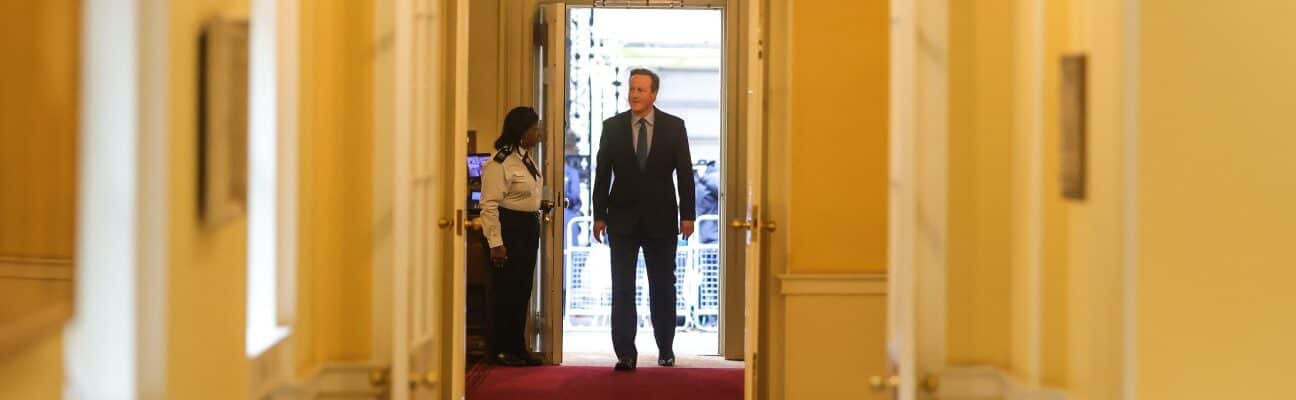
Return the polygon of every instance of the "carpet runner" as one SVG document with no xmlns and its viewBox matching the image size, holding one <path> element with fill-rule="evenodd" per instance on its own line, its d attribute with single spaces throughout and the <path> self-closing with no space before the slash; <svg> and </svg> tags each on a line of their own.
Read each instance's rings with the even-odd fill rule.
<svg viewBox="0 0 1296 400">
<path fill-rule="evenodd" d="M 671 400 L 705 399 L 710 400 L 741 400 L 743 396 L 743 370 L 728 368 L 678 368 L 641 367 L 633 372 L 618 372 L 609 367 L 554 366 L 523 368 L 474 365 L 467 377 L 467 400 Z"/>
</svg>

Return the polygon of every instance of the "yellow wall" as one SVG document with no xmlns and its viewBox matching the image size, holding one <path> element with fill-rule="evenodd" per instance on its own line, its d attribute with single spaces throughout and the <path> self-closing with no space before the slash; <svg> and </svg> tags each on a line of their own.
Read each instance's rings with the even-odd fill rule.
<svg viewBox="0 0 1296 400">
<path fill-rule="evenodd" d="M 500 41 L 503 57 L 498 66 L 503 71 L 499 84 L 503 86 L 501 104 L 496 113 L 497 123 L 492 132 L 478 131 L 492 141 L 499 133 L 502 124 L 503 112 L 516 106 L 536 106 L 536 87 L 534 65 L 533 31 L 532 26 L 538 11 L 538 0 L 496 0 L 502 5 L 507 4 L 499 21 L 505 36 Z M 477 113 L 471 102 L 478 93 L 469 88 L 470 113 Z M 469 72 L 470 77 L 481 74 L 472 63 Z M 476 35 L 478 31 L 473 25 L 477 22 L 470 22 L 471 35 Z M 487 148 L 486 142 L 479 139 L 479 148 Z M 471 59 L 474 55 L 470 55 L 470 63 L 478 62 Z"/>
<path fill-rule="evenodd" d="M 950 3 L 950 82 L 948 310 L 948 362 L 953 365 L 992 365 L 1028 382 L 1063 388 L 1083 398 L 1112 399 L 1119 394 L 1123 372 L 1121 367 L 1123 227 L 1122 208 L 1124 197 L 1121 83 L 1121 42 L 1120 1 L 1048 2 L 1044 9 L 1044 37 L 1034 37 L 1032 20 L 1035 4 L 1019 0 L 980 2 L 958 0 Z M 1087 197 L 1083 201 L 1062 200 L 1059 187 L 1058 58 L 1069 51 L 1089 53 Z M 1041 146 L 1042 214 L 1031 214 L 1035 145 Z M 1035 299 L 1030 278 L 1036 243 L 1040 246 L 1040 320 L 1030 315 Z M 1036 94 L 1029 87 L 1034 67 L 1043 68 L 1043 81 Z M 1038 349 L 1028 340 L 1037 327 L 1041 338 Z M 1034 121 L 1043 122 L 1043 137 L 1035 137 Z M 1035 64 L 1033 52 L 1042 50 L 1043 66 Z M 1043 109 L 1035 109 L 1035 100 L 1043 98 Z M 1034 228 L 1044 237 L 1032 238 Z"/>
<path fill-rule="evenodd" d="M 504 106 L 500 97 L 504 83 L 500 79 L 503 67 L 500 61 L 501 40 L 500 17 L 500 0 L 475 0 L 470 3 L 469 68 L 469 86 L 468 129 L 477 131 L 477 147 L 468 151 L 483 152 L 493 152 L 493 142 L 499 135 L 502 124 Z"/>
<path fill-rule="evenodd" d="M 1057 60 L 1067 51 L 1070 40 L 1069 0 L 1052 0 L 1045 8 L 1044 41 L 1043 124 L 1044 132 L 1042 153 L 1043 199 L 1042 243 L 1043 247 L 1041 279 L 1042 305 L 1041 382 L 1050 387 L 1067 387 L 1067 349 L 1069 325 L 1067 316 L 1068 276 L 1067 262 L 1068 256 L 1068 205 L 1061 195 L 1060 174 L 1060 116 L 1058 112 L 1060 79 L 1060 68 Z"/>
<path fill-rule="evenodd" d="M 299 220 L 298 311 L 295 336 L 298 373 L 305 373 L 327 361 L 367 361 L 371 355 L 372 296 L 373 112 L 373 5 L 372 1 L 328 0 L 301 3 L 301 72 L 299 172 Z"/>
<path fill-rule="evenodd" d="M 948 239 L 947 312 L 948 361 L 954 365 L 967 364 L 992 365 L 1008 369 L 1011 343 L 1012 291 L 1011 226 L 1018 210 L 1012 199 L 1014 77 L 1013 72 L 1013 2 L 1009 0 L 982 2 L 967 0 L 950 1 L 949 143 Z"/>
<path fill-rule="evenodd" d="M 4 80 L 0 87 L 0 257 L 38 257 L 70 261 L 74 257 L 75 239 L 77 144 L 80 74 L 80 1 L 59 0 L 36 2 L 7 2 L 0 16 L 0 73 Z M 56 399 L 60 397 L 63 378 L 62 322 L 66 317 L 73 284 L 69 279 L 19 279 L 4 268 L 14 264 L 0 262 L 0 328 L 0 379 L 0 399 Z M 59 319 L 49 312 L 56 308 L 63 309 Z M 15 329 L 16 324 L 26 325 L 27 329 Z M 33 318 L 39 312 L 50 316 Z"/>
<path fill-rule="evenodd" d="M 1119 1 L 1048 2 L 1044 9 L 1044 36 L 1037 38 L 1032 30 L 1033 4 L 1018 0 L 979 2 L 958 0 L 950 3 L 950 81 L 948 310 L 947 353 L 950 365 L 988 365 L 998 367 L 1027 382 L 1062 388 L 1086 399 L 1114 399 L 1122 384 L 1122 292 L 1124 172 L 1121 89 L 1121 38 Z M 1058 60 L 1062 53 L 1084 52 L 1090 55 L 1089 84 L 1087 197 L 1080 201 L 1062 199 L 1059 185 Z M 1042 214 L 1031 214 L 1035 145 L 1041 146 Z M 1034 305 L 1031 265 L 1039 255 L 1040 304 Z M 1043 81 L 1035 94 L 1028 86 L 1035 67 L 1043 68 Z M 1036 349 L 1028 336 L 1038 327 L 1041 341 Z M 1035 137 L 1034 121 L 1042 122 L 1044 137 Z M 1034 64 L 1035 51 L 1042 51 L 1043 66 Z M 1038 321 L 1030 313 L 1036 305 L 1042 310 Z M 1038 98 L 1045 101 L 1041 110 L 1034 107 Z M 1032 238 L 1035 228 L 1043 237 Z"/>
<path fill-rule="evenodd" d="M 1296 305 L 1291 287 L 1296 278 L 1296 254 L 1291 251 L 1291 228 L 1296 225 L 1296 186 L 1293 181 L 1296 122 L 1289 117 L 1296 106 L 1292 93 L 1296 86 L 1296 43 L 1285 39 L 1296 35 L 1290 21 L 1296 17 L 1296 8 L 1283 1 L 1220 2 L 1199 0 L 1142 0 L 1140 18 L 1138 185 L 1137 361 L 1138 399 L 1255 399 L 1291 397 L 1290 380 L 1296 349 L 1291 343 L 1296 327 L 1289 315 Z"/>
<path fill-rule="evenodd" d="M 0 64 L 0 71 L 5 81 L 0 94 L 0 222 L 0 257 L 34 257 L 66 260 L 71 258 L 74 247 L 76 199 L 76 169 L 80 58 L 79 51 L 80 19 L 75 17 L 80 10 L 79 2 L 62 0 L 42 2 L 20 2 L 7 5 L 0 22 L 0 49 L 5 55 Z"/>
<path fill-rule="evenodd" d="M 1067 298 L 1068 318 L 1067 388 L 1078 397 L 1093 399 L 1118 399 L 1122 385 L 1122 359 L 1123 305 L 1122 266 L 1124 261 L 1123 206 L 1126 194 L 1124 188 L 1124 125 L 1122 109 L 1122 59 L 1121 42 L 1125 34 L 1117 21 L 1122 21 L 1122 1 L 1116 0 L 1073 1 L 1069 5 L 1071 36 L 1070 50 L 1088 53 L 1087 191 L 1085 200 L 1067 202 Z"/>
<path fill-rule="evenodd" d="M 203 0 L 173 3 L 170 7 L 169 74 L 169 146 L 171 155 L 169 175 L 168 280 L 168 342 L 167 379 L 168 397 L 191 399 L 226 399 L 247 397 L 247 363 L 245 355 L 246 220 L 242 218 L 217 227 L 209 227 L 201 223 L 198 205 L 198 123 L 198 39 L 204 22 L 218 15 L 247 16 L 248 0 Z"/>
<path fill-rule="evenodd" d="M 791 2 L 791 46 L 790 129 L 791 157 L 799 166 L 814 165 L 789 171 L 791 242 L 791 271 L 796 272 L 885 272 L 886 263 L 889 79 L 889 7 L 883 1 L 829 0 L 812 2 Z M 786 50 L 772 47 L 771 53 Z"/>
<path fill-rule="evenodd" d="M 493 141 L 499 136 L 505 112 L 514 107 L 521 106 L 538 107 L 536 99 L 533 34 L 533 24 L 539 7 L 536 0 L 471 0 L 469 4 L 469 46 L 468 129 L 478 131 L 476 152 L 493 152 Z"/>
<path fill-rule="evenodd" d="M 62 334 L 55 334 L 37 340 L 15 353 L 3 355 L 0 359 L 0 399 L 60 399 L 62 394 L 63 364 Z"/>
<path fill-rule="evenodd" d="M 891 397 L 871 390 L 863 379 L 870 376 L 880 376 L 886 368 L 886 329 L 878 323 L 886 321 L 887 299 L 885 293 L 857 294 L 850 295 L 792 295 L 787 297 L 788 318 L 781 335 L 785 335 L 790 348 L 782 362 L 786 371 L 787 389 L 775 398 L 794 400 L 803 399 L 862 399 L 879 400 Z"/>
</svg>

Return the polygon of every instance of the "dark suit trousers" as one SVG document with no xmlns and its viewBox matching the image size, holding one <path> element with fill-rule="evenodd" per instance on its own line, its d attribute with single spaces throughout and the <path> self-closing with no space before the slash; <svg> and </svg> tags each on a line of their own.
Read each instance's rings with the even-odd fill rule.
<svg viewBox="0 0 1296 400">
<path fill-rule="evenodd" d="M 649 286 L 650 312 L 656 342 L 660 355 L 673 355 L 673 340 L 675 331 L 676 309 L 675 275 L 677 243 L 674 235 L 658 237 L 642 233 L 627 235 L 609 233 L 609 243 L 611 254 L 612 303 L 611 318 L 613 345 L 618 358 L 637 357 L 635 338 L 637 332 L 636 293 L 636 276 L 638 253 L 643 249 Z"/>
<path fill-rule="evenodd" d="M 521 212 L 500 208 L 501 234 L 507 255 L 507 260 L 502 267 L 490 266 L 491 275 L 492 324 L 490 328 L 490 346 L 495 353 L 526 354 L 525 331 L 527 304 L 532 292 L 534 272 L 536 265 L 540 231 L 539 214 L 534 212 Z"/>
</svg>

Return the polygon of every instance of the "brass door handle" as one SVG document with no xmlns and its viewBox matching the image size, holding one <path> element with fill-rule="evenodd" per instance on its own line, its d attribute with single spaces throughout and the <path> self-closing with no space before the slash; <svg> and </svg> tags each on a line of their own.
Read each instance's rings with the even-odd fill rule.
<svg viewBox="0 0 1296 400">
<path fill-rule="evenodd" d="M 478 231 L 482 230 L 482 223 L 480 218 L 474 218 L 466 221 L 466 229 L 473 231 Z"/>
<path fill-rule="evenodd" d="M 777 229 L 777 223 L 773 221 L 766 221 L 761 227 L 765 232 L 769 232 L 771 233 L 776 231 Z"/>
<path fill-rule="evenodd" d="M 754 227 L 751 220 L 745 220 L 735 219 L 730 223 L 731 227 L 735 229 L 750 230 Z"/>
<path fill-rule="evenodd" d="M 389 370 L 386 368 L 381 368 L 370 372 L 369 377 L 369 383 L 374 387 L 384 387 L 387 385 L 389 377 Z"/>
<path fill-rule="evenodd" d="M 451 226 L 452 224 L 450 220 L 446 219 L 443 218 L 438 221 L 437 226 L 440 228 L 447 228 Z"/>
<path fill-rule="evenodd" d="M 438 380 L 438 378 L 435 373 L 427 373 L 421 374 L 411 371 L 409 378 L 409 385 L 410 389 L 415 389 L 421 385 L 426 388 L 430 389 L 434 388 Z"/>
<path fill-rule="evenodd" d="M 939 378 L 933 375 L 929 375 L 923 379 L 921 385 L 924 390 L 929 393 L 934 394 L 939 390 L 940 386 Z"/>
<path fill-rule="evenodd" d="M 870 388 L 874 391 L 883 391 L 895 388 L 900 385 L 900 377 L 892 375 L 888 377 L 876 376 L 872 376 L 868 379 Z"/>
</svg>

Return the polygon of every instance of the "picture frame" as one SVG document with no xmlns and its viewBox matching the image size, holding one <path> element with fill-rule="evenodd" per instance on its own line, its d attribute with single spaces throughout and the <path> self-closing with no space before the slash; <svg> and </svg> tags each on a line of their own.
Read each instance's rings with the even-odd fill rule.
<svg viewBox="0 0 1296 400">
<path fill-rule="evenodd" d="M 1086 196 L 1087 164 L 1087 57 L 1083 54 L 1066 54 L 1061 59 L 1061 90 L 1059 99 L 1061 132 L 1060 148 L 1061 176 L 1061 187 L 1064 198 L 1072 200 L 1084 200 Z"/>
<path fill-rule="evenodd" d="M 219 226 L 244 214 L 246 210 L 248 164 L 249 22 L 245 19 L 217 18 L 205 24 L 200 43 L 199 134 L 199 207 L 202 220 L 207 226 Z"/>
</svg>

